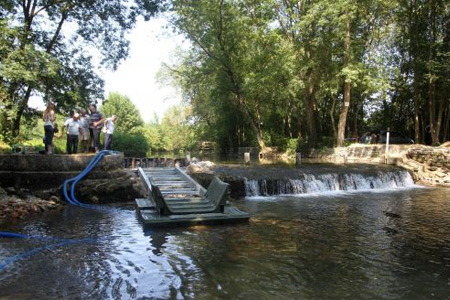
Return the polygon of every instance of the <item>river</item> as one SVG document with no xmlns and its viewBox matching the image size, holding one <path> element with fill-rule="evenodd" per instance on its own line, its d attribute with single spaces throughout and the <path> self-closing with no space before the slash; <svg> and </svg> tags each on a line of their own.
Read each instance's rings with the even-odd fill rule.
<svg viewBox="0 0 450 300">
<path fill-rule="evenodd" d="M 0 230 L 20 233 L 46 238 L 42 239 L 22 239 L 0 238 L 0 299 L 296 299 L 450 299 L 450 189 L 412 187 L 388 188 L 372 191 L 344 191 L 297 195 L 250 197 L 234 202 L 240 209 L 254 214 L 249 223 L 242 224 L 163 229 L 143 229 L 131 205 L 114 206 L 111 210 L 104 211 L 67 206 L 63 209 L 19 223 L 3 226 Z"/>
</svg>

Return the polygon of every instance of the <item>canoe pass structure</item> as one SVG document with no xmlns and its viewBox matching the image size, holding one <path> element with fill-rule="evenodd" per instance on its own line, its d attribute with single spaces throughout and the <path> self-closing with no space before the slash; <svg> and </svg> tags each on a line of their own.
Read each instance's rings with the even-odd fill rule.
<svg viewBox="0 0 450 300">
<path fill-rule="evenodd" d="M 184 226 L 206 224 L 219 224 L 245 222 L 249 220 L 250 215 L 229 204 L 228 185 L 215 176 L 207 189 L 204 188 L 177 166 L 174 168 L 138 168 L 138 173 L 146 190 L 147 198 L 140 198 L 135 200 L 138 214 L 144 225 L 154 226 Z"/>
</svg>

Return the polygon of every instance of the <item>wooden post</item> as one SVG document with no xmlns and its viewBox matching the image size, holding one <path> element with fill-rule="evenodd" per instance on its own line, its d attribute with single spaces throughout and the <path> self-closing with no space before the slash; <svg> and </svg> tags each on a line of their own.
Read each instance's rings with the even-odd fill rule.
<svg viewBox="0 0 450 300">
<path fill-rule="evenodd" d="M 244 160 L 245 164 L 249 164 L 250 162 L 250 152 L 245 152 L 244 155 Z"/>
<path fill-rule="evenodd" d="M 188 150 L 186 153 L 186 163 L 189 164 L 191 159 L 190 153 Z"/>
<path fill-rule="evenodd" d="M 301 153 L 296 153 L 296 161 L 295 161 L 297 169 L 299 166 L 300 168 L 301 162 Z"/>
</svg>

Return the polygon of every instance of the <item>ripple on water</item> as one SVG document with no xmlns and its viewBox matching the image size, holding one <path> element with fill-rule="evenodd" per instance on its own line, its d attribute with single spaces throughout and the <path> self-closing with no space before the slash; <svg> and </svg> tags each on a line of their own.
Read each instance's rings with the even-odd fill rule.
<svg viewBox="0 0 450 300">
<path fill-rule="evenodd" d="M 96 237 L 96 242 L 70 245 L 41 251 L 15 263 L 0 273 L 0 298 L 29 299 L 243 299 L 249 298 L 274 299 L 379 299 L 448 298 L 448 276 L 450 268 L 450 202 L 446 197 L 448 190 L 433 189 L 351 193 L 305 197 L 281 197 L 268 201 L 239 201 L 236 206 L 255 215 L 248 224 L 152 230 L 143 230 L 133 210 L 124 209 L 106 213 L 69 207 L 58 214 L 47 216 L 5 229 L 11 231 L 72 239 Z M 26 240 L 0 240 L 0 255 L 1 259 L 31 250 L 46 243 Z"/>
</svg>

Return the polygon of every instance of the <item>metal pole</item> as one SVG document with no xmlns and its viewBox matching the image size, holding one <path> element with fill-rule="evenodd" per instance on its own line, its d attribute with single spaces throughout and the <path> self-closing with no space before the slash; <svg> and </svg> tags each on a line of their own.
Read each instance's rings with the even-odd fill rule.
<svg viewBox="0 0 450 300">
<path fill-rule="evenodd" d="M 386 142 L 385 159 L 385 164 L 389 163 L 388 162 L 389 150 L 389 145 L 390 131 L 389 133 L 390 129 L 388 126 L 386 134 Z"/>
</svg>

